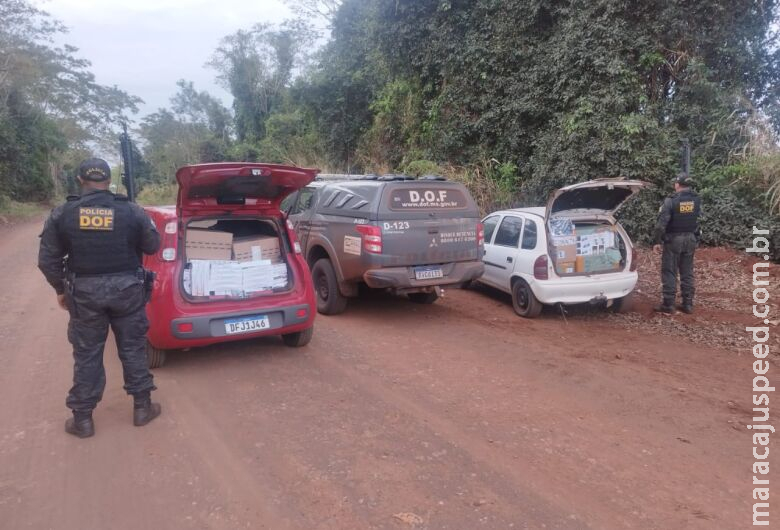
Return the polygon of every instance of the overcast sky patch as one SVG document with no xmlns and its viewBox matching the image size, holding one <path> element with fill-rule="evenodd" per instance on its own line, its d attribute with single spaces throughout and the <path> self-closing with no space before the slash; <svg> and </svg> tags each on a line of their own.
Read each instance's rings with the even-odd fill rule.
<svg viewBox="0 0 780 530">
<path fill-rule="evenodd" d="M 279 23 L 293 15 L 280 0 L 221 0 L 217 2 L 201 0 L 51 0 L 37 2 L 38 6 L 69 27 L 69 33 L 61 37 L 60 42 L 78 46 L 80 56 L 92 62 L 92 71 L 100 84 L 114 85 L 144 100 L 136 119 L 169 105 L 169 100 L 176 90 L 175 82 L 180 79 L 192 80 L 198 90 L 206 90 L 219 97 L 229 106 L 231 101 L 229 94 L 215 83 L 215 71 L 205 66 L 222 37 L 260 22 Z"/>
</svg>

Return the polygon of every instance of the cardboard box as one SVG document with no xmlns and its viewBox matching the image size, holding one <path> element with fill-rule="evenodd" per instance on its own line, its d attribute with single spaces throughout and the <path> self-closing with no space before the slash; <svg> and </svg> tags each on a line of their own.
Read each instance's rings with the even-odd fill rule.
<svg viewBox="0 0 780 530">
<path fill-rule="evenodd" d="M 563 237 L 557 236 L 559 237 L 553 237 L 553 245 L 554 247 L 553 254 L 556 259 L 556 262 L 570 262 L 575 260 L 577 253 L 577 240 L 575 236 L 567 236 Z"/>
<path fill-rule="evenodd" d="M 277 262 L 281 260 L 279 238 L 275 236 L 255 236 L 246 238 L 236 239 L 233 243 L 233 255 L 235 260 L 241 262 L 264 260 L 269 260 L 273 262 Z"/>
<path fill-rule="evenodd" d="M 615 249 L 610 249 L 604 253 L 582 256 L 583 260 L 583 268 L 582 272 L 587 273 L 591 273 L 612 272 L 620 269 L 621 257 L 620 252 Z"/>
<path fill-rule="evenodd" d="M 608 225 L 600 225 L 596 226 L 577 227 L 576 233 L 577 245 L 577 255 L 587 256 L 604 254 L 607 250 L 617 248 L 617 233 L 613 227 Z"/>
<path fill-rule="evenodd" d="M 188 260 L 230 260 L 231 256 L 233 240 L 233 234 L 229 232 L 197 229 L 189 229 L 186 231 L 185 242 L 186 256 Z"/>
<path fill-rule="evenodd" d="M 560 261 L 556 263 L 556 272 L 559 274 L 573 274 L 575 271 L 575 261 Z"/>
</svg>

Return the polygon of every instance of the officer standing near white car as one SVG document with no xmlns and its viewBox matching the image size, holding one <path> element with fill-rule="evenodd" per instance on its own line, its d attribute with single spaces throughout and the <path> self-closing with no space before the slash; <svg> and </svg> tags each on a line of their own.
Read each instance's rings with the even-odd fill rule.
<svg viewBox="0 0 780 530">
<path fill-rule="evenodd" d="M 680 309 L 690 315 L 693 311 L 693 301 L 695 292 L 694 277 L 694 256 L 700 234 L 698 221 L 701 211 L 701 198 L 692 190 L 693 180 L 683 172 L 674 181 L 675 194 L 665 200 L 660 210 L 655 232 L 655 249 L 658 250 L 663 241 L 662 267 L 662 303 L 655 307 L 655 311 L 669 314 L 673 314 L 677 288 L 677 278 L 679 271 L 682 302 Z"/>
<path fill-rule="evenodd" d="M 65 431 L 83 439 L 94 434 L 92 412 L 102 397 L 106 381 L 103 360 L 103 352 L 109 326 L 113 329 L 123 369 L 125 391 L 134 397 L 133 421 L 136 426 L 144 425 L 160 414 L 161 406 L 151 401 L 151 392 L 155 388 L 146 357 L 146 335 L 148 323 L 145 311 L 147 284 L 142 266 L 142 253 L 152 254 L 159 249 L 160 237 L 152 221 L 143 209 L 122 196 L 109 191 L 111 180 L 110 168 L 104 160 L 95 158 L 84 161 L 79 168 L 80 196 L 69 196 L 66 203 L 55 208 L 48 219 L 41 235 L 38 266 L 56 292 L 59 305 L 70 312 L 68 337 L 73 347 L 74 366 L 73 385 L 65 402 L 74 414 L 65 424 Z"/>
</svg>

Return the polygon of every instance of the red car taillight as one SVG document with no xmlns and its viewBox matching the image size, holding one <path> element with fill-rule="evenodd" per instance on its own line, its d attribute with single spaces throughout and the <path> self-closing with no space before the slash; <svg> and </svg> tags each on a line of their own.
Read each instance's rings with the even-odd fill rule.
<svg viewBox="0 0 780 530">
<path fill-rule="evenodd" d="M 288 238 L 292 245 L 295 254 L 302 254 L 302 248 L 299 241 L 297 239 L 297 235 L 293 224 L 288 218 L 286 221 L 287 232 Z"/>
<path fill-rule="evenodd" d="M 477 243 L 480 248 L 483 244 L 484 246 L 484 227 L 483 223 L 479 222 L 481 223 L 477 223 Z"/>
<path fill-rule="evenodd" d="M 162 250 L 161 255 L 163 261 L 175 261 L 176 257 L 178 232 L 178 221 L 170 221 L 166 223 L 162 236 L 161 245 Z"/>
<path fill-rule="evenodd" d="M 546 255 L 541 255 L 535 260 L 534 265 L 534 278 L 538 280 L 546 280 L 549 278 L 548 267 L 548 259 Z"/>
<path fill-rule="evenodd" d="M 630 271 L 636 271 L 638 266 L 638 254 L 636 250 L 632 246 L 631 253 L 631 260 Z"/>
<path fill-rule="evenodd" d="M 366 252 L 376 254 L 382 254 L 382 233 L 380 227 L 369 225 L 359 225 L 355 228 L 362 236 L 363 248 Z"/>
</svg>

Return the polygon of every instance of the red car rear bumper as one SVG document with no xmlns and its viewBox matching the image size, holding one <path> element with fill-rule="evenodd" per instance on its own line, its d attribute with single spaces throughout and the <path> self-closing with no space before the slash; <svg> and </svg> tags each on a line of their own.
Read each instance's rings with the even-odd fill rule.
<svg viewBox="0 0 780 530">
<path fill-rule="evenodd" d="M 180 349 L 203 346 L 230 341 L 242 340 L 271 335 L 280 335 L 304 330 L 312 326 L 316 312 L 313 304 L 302 303 L 268 308 L 245 309 L 241 311 L 203 315 L 176 315 L 150 322 L 149 341 L 155 347 L 161 349 Z M 227 334 L 225 327 L 225 321 L 250 316 L 268 316 L 270 327 L 264 330 L 237 334 Z"/>
</svg>

